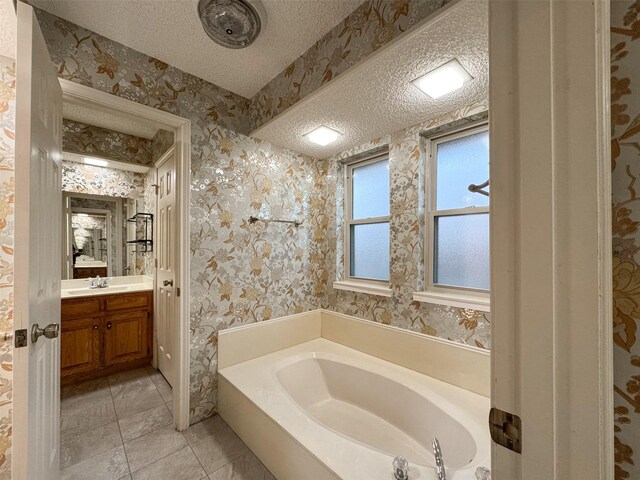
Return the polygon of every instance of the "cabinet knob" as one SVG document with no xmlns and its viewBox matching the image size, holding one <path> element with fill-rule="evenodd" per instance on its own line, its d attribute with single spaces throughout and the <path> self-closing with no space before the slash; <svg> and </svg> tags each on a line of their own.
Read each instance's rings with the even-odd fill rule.
<svg viewBox="0 0 640 480">
<path fill-rule="evenodd" d="M 96 324 L 97 325 L 93 325 L 93 329 L 96 330 L 100 327 Z"/>
<path fill-rule="evenodd" d="M 109 321 L 106 326 L 108 328 L 106 329 L 111 329 L 112 325 L 111 321 L 110 323 Z"/>
</svg>

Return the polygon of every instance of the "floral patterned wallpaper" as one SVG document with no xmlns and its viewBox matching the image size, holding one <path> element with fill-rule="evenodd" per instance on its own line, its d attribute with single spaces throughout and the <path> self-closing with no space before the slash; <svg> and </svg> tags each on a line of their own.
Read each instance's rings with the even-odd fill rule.
<svg viewBox="0 0 640 480">
<path fill-rule="evenodd" d="M 60 77 L 146 105 L 173 113 L 186 118 L 198 117 L 203 125 L 212 122 L 238 132 L 247 133 L 249 126 L 249 100 L 241 96 L 182 71 L 156 59 L 143 54 L 41 10 L 36 12 L 51 55 Z"/>
<path fill-rule="evenodd" d="M 333 289 L 330 296 L 331 307 L 337 311 L 391 325 L 483 348 L 490 348 L 490 318 L 489 313 L 413 301 L 412 296 L 414 292 L 422 290 L 424 283 L 424 231 L 426 223 L 425 210 L 425 150 L 422 136 L 487 118 L 488 101 L 484 101 L 444 116 L 377 139 L 331 158 L 331 180 L 336 187 L 332 200 L 335 206 L 335 213 L 331 219 L 331 230 L 335 232 L 335 241 L 332 245 L 336 252 L 332 279 L 343 279 L 343 242 L 344 190 L 342 181 L 344 168 L 340 160 L 356 157 L 370 151 L 383 149 L 389 151 L 391 214 L 390 222 L 391 274 L 390 283 L 393 294 L 390 298 Z"/>
<path fill-rule="evenodd" d="M 329 217 L 326 211 L 325 178 L 328 173 L 328 163 L 278 148 L 257 140 L 214 127 L 208 133 L 209 143 L 197 145 L 198 154 L 193 161 L 191 216 L 191 326 L 192 330 L 191 361 L 192 414 L 197 419 L 215 412 L 216 390 L 217 332 L 225 328 L 264 320 L 328 305 L 326 299 L 330 276 L 326 266 L 329 259 Z M 304 222 L 299 228 L 289 225 L 256 223 L 252 225 L 247 221 L 250 215 L 272 218 L 296 219 Z"/>
<path fill-rule="evenodd" d="M 118 161 L 137 164 L 147 166 L 151 165 L 152 157 L 152 140 L 122 133 L 67 119 L 63 119 L 63 150 L 68 152 L 87 155 L 94 155 Z"/>
<path fill-rule="evenodd" d="M 614 338 L 615 466 L 615 479 L 620 480 L 640 478 L 640 344 L 638 328 L 640 321 L 640 200 L 637 182 L 640 170 L 640 2 L 626 0 L 611 2 L 611 98 L 612 152 L 613 262 Z"/>
<path fill-rule="evenodd" d="M 13 331 L 13 282 L 14 209 L 15 177 L 14 169 L 15 163 L 15 112 L 16 72 L 14 60 L 0 55 L 0 331 Z M 12 370 L 13 348 L 11 341 L 0 344 L 0 478 L 11 478 L 12 407 Z"/>
<path fill-rule="evenodd" d="M 165 152 L 174 144 L 174 133 L 166 130 L 159 129 L 156 133 L 151 141 L 151 153 L 152 161 L 155 162 L 160 159 Z"/>
<path fill-rule="evenodd" d="M 292 63 L 257 93 L 251 100 L 251 131 L 256 129 L 323 85 L 329 82 L 384 45 L 394 39 L 443 6 L 449 0 L 367 0 Z"/>
<path fill-rule="evenodd" d="M 118 197 L 137 198 L 142 198 L 144 195 L 144 183 L 145 175 L 140 173 L 110 168 L 100 167 L 71 162 L 63 161 L 62 189 L 66 192 L 83 193 Z"/>
</svg>

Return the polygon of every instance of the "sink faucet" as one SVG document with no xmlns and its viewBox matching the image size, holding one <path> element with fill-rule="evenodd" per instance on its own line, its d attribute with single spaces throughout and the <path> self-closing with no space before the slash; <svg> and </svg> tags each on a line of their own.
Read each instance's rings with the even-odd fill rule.
<svg viewBox="0 0 640 480">
<path fill-rule="evenodd" d="M 436 465 L 436 474 L 438 480 L 446 480 L 446 473 L 444 463 L 440 446 L 438 440 L 434 436 L 432 443 Z"/>
<path fill-rule="evenodd" d="M 95 278 L 91 278 L 91 277 L 88 279 L 89 283 L 89 289 L 106 288 L 108 287 L 107 280 L 106 278 L 101 278 L 99 275 Z"/>
</svg>

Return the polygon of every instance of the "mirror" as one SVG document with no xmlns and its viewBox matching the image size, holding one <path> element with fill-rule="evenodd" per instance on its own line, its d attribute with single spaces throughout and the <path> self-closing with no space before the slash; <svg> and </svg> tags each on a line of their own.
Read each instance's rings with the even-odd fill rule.
<svg viewBox="0 0 640 480">
<path fill-rule="evenodd" d="M 136 254 L 134 246 L 127 243 L 127 239 L 136 235 L 136 224 L 132 225 L 126 220 L 136 214 L 136 203 L 134 199 L 87 194 L 63 192 L 64 209 L 63 226 L 62 279 L 83 279 L 97 276 L 106 277 L 129 275 L 135 275 Z"/>
<path fill-rule="evenodd" d="M 71 209 L 71 237 L 74 273 L 74 278 L 85 278 L 96 275 L 107 276 L 109 259 L 108 254 L 110 247 L 111 215 L 109 211 L 103 210 Z M 91 271 L 94 275 L 80 275 L 83 270 Z"/>
</svg>

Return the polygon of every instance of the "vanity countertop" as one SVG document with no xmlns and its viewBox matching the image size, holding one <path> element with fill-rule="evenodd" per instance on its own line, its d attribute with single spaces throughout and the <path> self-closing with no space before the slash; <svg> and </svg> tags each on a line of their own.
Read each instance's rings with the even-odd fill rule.
<svg viewBox="0 0 640 480">
<path fill-rule="evenodd" d="M 105 262 L 93 261 L 89 261 L 87 262 L 77 262 L 74 266 L 74 268 L 96 268 L 107 267 L 107 263 Z"/>
<path fill-rule="evenodd" d="M 105 288 L 101 288 L 89 289 L 89 279 L 66 280 L 62 280 L 61 285 L 61 298 L 63 299 L 105 295 L 120 293 L 129 293 L 147 291 L 153 291 L 153 278 L 148 276 L 140 275 L 135 276 L 105 277 L 109 286 Z"/>
</svg>

